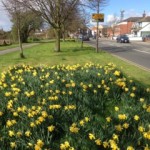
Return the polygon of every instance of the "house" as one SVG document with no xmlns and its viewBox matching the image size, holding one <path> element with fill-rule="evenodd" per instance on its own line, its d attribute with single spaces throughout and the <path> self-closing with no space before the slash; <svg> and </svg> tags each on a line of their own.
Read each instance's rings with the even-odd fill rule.
<svg viewBox="0 0 150 150">
<path fill-rule="evenodd" d="M 132 34 L 136 35 L 137 36 L 144 37 L 150 35 L 150 16 L 145 17 L 147 16 L 144 17 L 135 22 L 134 23 L 132 27 L 132 31 L 131 29 Z"/>
<path fill-rule="evenodd" d="M 108 28 L 108 32 L 107 34 L 111 36 L 116 36 L 122 34 L 129 34 L 135 36 L 141 37 L 145 36 L 150 35 L 150 16 L 146 16 L 145 12 L 144 12 L 142 17 L 131 17 L 124 20 Z"/>
<path fill-rule="evenodd" d="M 95 26 L 91 28 L 91 30 L 92 36 L 96 36 L 97 34 L 97 27 Z M 101 25 L 98 26 L 99 35 L 101 38 L 102 34 L 103 26 Z"/>
</svg>

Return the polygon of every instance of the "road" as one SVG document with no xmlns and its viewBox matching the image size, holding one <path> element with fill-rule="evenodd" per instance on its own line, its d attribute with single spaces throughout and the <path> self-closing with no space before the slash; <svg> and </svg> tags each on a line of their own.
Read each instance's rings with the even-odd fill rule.
<svg viewBox="0 0 150 150">
<path fill-rule="evenodd" d="M 103 38 L 99 39 L 99 48 L 112 54 L 113 55 L 131 63 L 139 67 L 148 71 L 150 71 L 150 43 L 143 42 L 139 42 L 123 43 L 118 43 L 114 40 L 106 39 L 101 39 Z M 93 39 L 87 42 L 87 43 L 95 47 L 96 43 L 96 40 L 93 40 Z"/>
</svg>

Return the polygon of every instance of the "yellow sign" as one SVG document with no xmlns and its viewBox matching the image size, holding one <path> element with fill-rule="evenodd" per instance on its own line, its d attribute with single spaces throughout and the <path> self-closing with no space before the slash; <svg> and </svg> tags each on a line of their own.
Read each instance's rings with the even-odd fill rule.
<svg viewBox="0 0 150 150">
<path fill-rule="evenodd" d="M 96 21 L 100 22 L 104 22 L 104 14 L 98 14 L 94 13 L 93 15 L 92 13 L 92 21 L 98 22 Z"/>
</svg>

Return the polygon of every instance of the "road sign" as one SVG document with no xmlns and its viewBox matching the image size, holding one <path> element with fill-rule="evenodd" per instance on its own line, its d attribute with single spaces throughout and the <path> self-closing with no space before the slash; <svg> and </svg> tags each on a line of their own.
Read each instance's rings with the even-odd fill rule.
<svg viewBox="0 0 150 150">
<path fill-rule="evenodd" d="M 95 22 L 104 22 L 104 14 L 103 13 L 99 14 L 93 13 L 92 16 L 92 21 Z"/>
</svg>

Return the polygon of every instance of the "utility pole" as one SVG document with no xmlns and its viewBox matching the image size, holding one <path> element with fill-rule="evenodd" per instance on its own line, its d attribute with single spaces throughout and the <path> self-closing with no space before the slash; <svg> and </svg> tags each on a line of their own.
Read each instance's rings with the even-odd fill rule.
<svg viewBox="0 0 150 150">
<path fill-rule="evenodd" d="M 99 37 L 99 28 L 98 30 L 99 24 L 99 20 L 97 20 L 97 31 L 96 44 L 96 53 L 98 53 L 99 47 L 98 49 L 99 45 L 98 41 Z M 99 14 L 99 10 L 100 0 L 96 1 L 98 2 L 97 7 L 97 14 Z"/>
<path fill-rule="evenodd" d="M 120 16 L 120 20 L 121 22 L 124 18 L 124 13 L 125 11 L 124 10 L 120 10 L 121 15 Z"/>
</svg>

